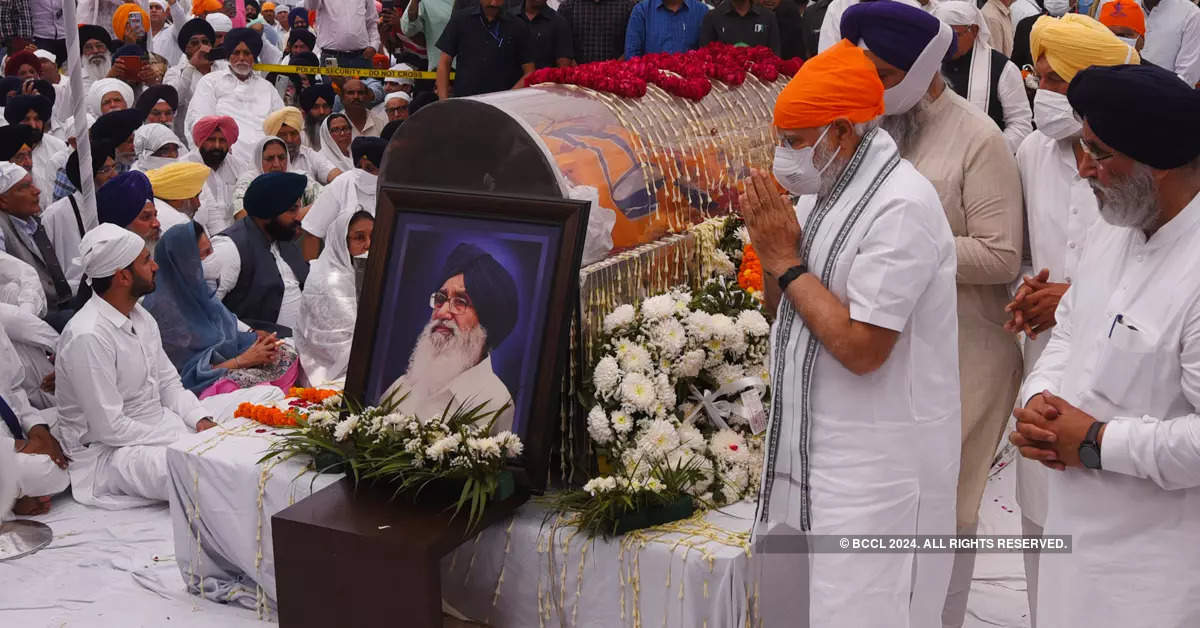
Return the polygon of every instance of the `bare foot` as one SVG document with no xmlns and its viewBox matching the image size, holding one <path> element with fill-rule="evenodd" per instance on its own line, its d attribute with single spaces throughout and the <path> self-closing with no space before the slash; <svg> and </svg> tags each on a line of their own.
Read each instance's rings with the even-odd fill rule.
<svg viewBox="0 0 1200 628">
<path fill-rule="evenodd" d="M 49 513 L 51 508 L 51 497 L 48 496 L 38 497 L 25 496 L 18 499 L 13 508 L 14 513 L 21 516 L 35 516 Z"/>
</svg>

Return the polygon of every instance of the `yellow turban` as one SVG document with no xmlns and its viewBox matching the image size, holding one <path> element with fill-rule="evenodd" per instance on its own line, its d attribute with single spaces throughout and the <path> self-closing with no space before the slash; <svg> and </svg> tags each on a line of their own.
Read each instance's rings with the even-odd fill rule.
<svg viewBox="0 0 1200 628">
<path fill-rule="evenodd" d="M 139 5 L 132 3 L 126 3 L 119 6 L 113 15 L 113 30 L 118 39 L 124 39 L 125 32 L 127 25 L 129 15 L 135 11 L 141 14 L 143 31 L 148 32 L 150 25 L 150 19 L 147 13 Z"/>
<path fill-rule="evenodd" d="M 187 161 L 178 161 L 159 168 L 145 172 L 153 189 L 154 196 L 166 200 L 183 200 L 193 198 L 199 194 L 212 171 L 206 166 L 199 163 Z"/>
<path fill-rule="evenodd" d="M 845 39 L 805 62 L 780 93 L 774 107 L 774 126 L 785 129 L 814 128 L 823 126 L 838 118 L 846 118 L 855 123 L 867 122 L 884 113 L 884 89 L 875 67 L 860 49 Z"/>
<path fill-rule="evenodd" d="M 1060 18 L 1044 16 L 1037 19 L 1030 34 L 1031 56 L 1035 61 L 1044 55 L 1051 68 L 1065 81 L 1070 82 L 1078 72 L 1091 66 L 1109 66 L 1140 63 L 1140 57 L 1134 49 L 1117 38 L 1107 27 L 1090 17 L 1079 14 L 1069 13 Z"/>
<path fill-rule="evenodd" d="M 263 130 L 266 135 L 271 136 L 276 135 L 283 124 L 287 125 L 298 131 L 303 131 L 304 127 L 304 119 L 301 110 L 293 106 L 289 106 L 278 110 L 268 115 L 264 121 L 263 126 Z"/>
</svg>

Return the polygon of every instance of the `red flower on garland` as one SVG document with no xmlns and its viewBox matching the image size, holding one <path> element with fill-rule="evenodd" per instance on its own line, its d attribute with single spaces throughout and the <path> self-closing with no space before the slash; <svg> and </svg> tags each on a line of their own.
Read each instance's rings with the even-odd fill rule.
<svg viewBox="0 0 1200 628">
<path fill-rule="evenodd" d="M 766 47 L 737 47 L 714 42 L 703 48 L 682 53 L 653 53 L 632 59 L 597 62 L 568 68 L 547 68 L 535 71 L 526 81 L 526 85 L 549 83 L 576 85 L 626 98 L 636 98 L 645 95 L 647 84 L 652 83 L 674 96 L 695 101 L 703 99 L 712 89 L 712 79 L 735 87 L 745 82 L 748 73 L 765 82 L 774 82 L 781 75 L 789 77 L 795 75 L 803 61 L 797 59 L 782 60 Z"/>
</svg>

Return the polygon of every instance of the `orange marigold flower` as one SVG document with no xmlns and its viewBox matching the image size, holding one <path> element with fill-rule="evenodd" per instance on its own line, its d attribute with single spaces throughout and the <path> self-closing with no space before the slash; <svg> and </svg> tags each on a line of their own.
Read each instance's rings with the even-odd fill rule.
<svg viewBox="0 0 1200 628">
<path fill-rule="evenodd" d="M 757 255 L 752 245 L 747 244 L 744 249 L 742 262 L 738 274 L 738 284 L 744 290 L 751 293 L 760 293 L 764 291 L 763 278 L 763 272 L 761 261 Z"/>
</svg>

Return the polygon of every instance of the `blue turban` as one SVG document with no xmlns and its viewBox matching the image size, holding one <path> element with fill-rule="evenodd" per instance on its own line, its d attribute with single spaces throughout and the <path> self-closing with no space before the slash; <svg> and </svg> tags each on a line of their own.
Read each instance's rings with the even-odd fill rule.
<svg viewBox="0 0 1200 628">
<path fill-rule="evenodd" d="M 24 119 L 28 111 L 35 110 L 43 122 L 49 122 L 52 109 L 52 105 L 49 99 L 41 95 L 19 95 L 9 99 L 4 110 L 5 120 L 10 124 L 20 124 Z"/>
<path fill-rule="evenodd" d="M 910 70 L 920 54 L 939 32 L 940 22 L 936 17 L 919 8 L 890 0 L 876 0 L 852 5 L 844 13 L 840 24 L 841 36 L 853 43 L 869 50 L 888 63 L 906 72 Z M 957 47 L 953 37 L 943 59 L 948 61 Z"/>
<path fill-rule="evenodd" d="M 442 274 L 442 280 L 439 285 L 456 275 L 462 274 L 466 290 L 480 322 L 486 331 L 489 350 L 495 348 L 511 333 L 518 319 L 517 290 L 514 280 L 507 270 L 485 251 L 476 245 L 463 243 L 457 246 L 447 258 Z"/>
<path fill-rule="evenodd" d="M 1120 65 L 1105 67 L 1095 66 L 1078 72 L 1069 84 L 1068 97 L 1070 104 L 1087 123 L 1095 135 L 1107 145 L 1137 161 L 1159 170 L 1168 170 L 1184 166 L 1200 156 L 1200 92 L 1185 83 L 1174 72 L 1150 65 Z"/>
<path fill-rule="evenodd" d="M 384 139 L 380 137 L 368 136 L 360 136 L 353 139 L 351 146 L 351 152 L 355 167 L 358 167 L 362 157 L 366 157 L 377 168 L 381 166 L 384 151 L 388 142 Z"/>
<path fill-rule="evenodd" d="M 243 27 L 231 29 L 225 36 L 222 46 L 231 55 L 239 43 L 245 43 L 257 60 L 262 50 L 263 44 L 261 35 L 256 31 L 252 29 Z"/>
<path fill-rule="evenodd" d="M 146 116 L 137 109 L 124 109 L 109 112 L 100 116 L 89 130 L 89 137 L 94 141 L 103 141 L 114 146 L 119 146 L 131 137 L 136 130 L 143 124 Z"/>
<path fill-rule="evenodd" d="M 35 132 L 31 127 L 19 124 L 11 125 L 0 126 L 0 161 L 10 161 L 23 146 L 32 147 L 36 145 Z"/>
<path fill-rule="evenodd" d="M 260 175 L 251 182 L 244 195 L 243 204 L 247 213 L 256 218 L 269 220 L 287 211 L 302 197 L 307 185 L 307 177 L 302 174 L 287 172 L 272 172 Z"/>
<path fill-rule="evenodd" d="M 147 201 L 152 201 L 153 195 L 151 183 L 145 174 L 139 171 L 128 171 L 111 179 L 96 191 L 96 198 L 98 218 L 101 223 L 110 223 L 124 228 L 134 221 L 141 212 Z"/>
</svg>

